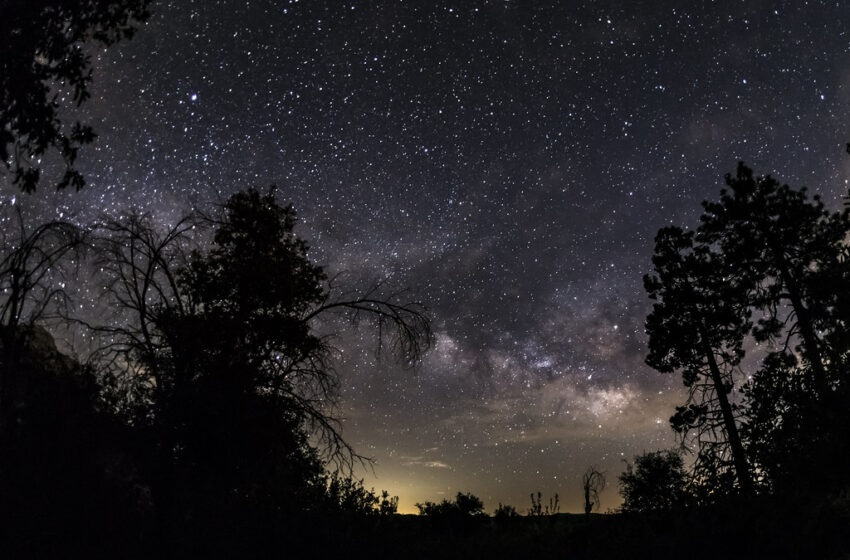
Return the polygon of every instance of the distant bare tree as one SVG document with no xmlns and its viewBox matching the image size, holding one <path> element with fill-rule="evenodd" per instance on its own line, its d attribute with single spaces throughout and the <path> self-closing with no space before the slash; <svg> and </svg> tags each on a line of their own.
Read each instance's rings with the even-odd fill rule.
<svg viewBox="0 0 850 560">
<path fill-rule="evenodd" d="M 585 472 L 582 477 L 582 484 L 585 506 L 585 514 L 588 519 L 590 514 L 594 509 L 598 510 L 600 502 L 600 494 L 604 489 L 606 485 L 606 478 L 605 473 L 600 471 L 594 466 L 590 466 Z"/>
</svg>

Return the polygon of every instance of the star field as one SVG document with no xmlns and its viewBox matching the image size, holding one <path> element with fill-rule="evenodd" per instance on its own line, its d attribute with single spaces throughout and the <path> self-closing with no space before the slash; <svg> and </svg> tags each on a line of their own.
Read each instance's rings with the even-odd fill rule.
<svg viewBox="0 0 850 560">
<path fill-rule="evenodd" d="M 842 147 L 850 138 L 850 13 L 841 2 L 550 2 L 307 2 L 175 0 L 153 4 L 154 16 L 132 40 L 93 53 L 93 99 L 69 113 L 89 120 L 100 137 L 79 156 L 88 184 L 83 192 L 20 195 L 5 176 L 0 184 L 4 202 L 16 201 L 86 221 L 102 211 L 136 206 L 167 222 L 192 207 L 206 207 L 247 186 L 279 185 L 279 197 L 295 204 L 312 258 L 356 288 L 377 279 L 410 291 L 431 310 L 436 344 L 412 372 L 389 360 L 376 361 L 369 332 L 343 333 L 339 340 L 346 436 L 360 452 L 376 458 L 374 471 L 363 471 L 367 483 L 401 496 L 400 511 L 414 511 L 413 503 L 469 491 L 481 497 L 490 511 L 500 502 L 527 509 L 529 492 L 560 493 L 563 511 L 579 511 L 581 473 L 593 463 L 610 474 L 601 508 L 617 507 L 615 476 L 635 453 L 676 445 L 666 421 L 683 398 L 680 378 L 656 373 L 644 365 L 644 320 L 650 306 L 640 278 L 649 271 L 653 236 L 665 224 L 694 225 L 704 198 L 714 197 L 738 159 L 794 185 L 808 185 L 834 204 L 847 192 L 850 164 Z"/>
</svg>

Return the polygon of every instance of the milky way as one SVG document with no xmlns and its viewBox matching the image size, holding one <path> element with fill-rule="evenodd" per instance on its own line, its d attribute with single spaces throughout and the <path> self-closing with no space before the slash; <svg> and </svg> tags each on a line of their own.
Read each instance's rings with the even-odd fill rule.
<svg viewBox="0 0 850 560">
<path fill-rule="evenodd" d="M 431 309 L 436 344 L 416 370 L 405 370 L 391 360 L 376 361 L 368 332 L 344 333 L 338 339 L 345 435 L 360 452 L 375 458 L 374 472 L 365 469 L 366 483 L 401 496 L 401 511 L 412 511 L 414 502 L 471 491 L 491 510 L 500 502 L 527 509 L 529 492 L 560 493 L 563 511 L 579 511 L 579 474 L 592 463 L 607 471 L 611 482 L 602 499 L 602 510 L 618 506 L 615 479 L 625 459 L 643 451 L 677 445 L 666 421 L 683 397 L 680 379 L 645 367 L 644 319 L 649 307 L 640 278 L 649 271 L 653 235 L 664 224 L 694 225 L 703 199 L 717 196 L 724 175 L 741 159 L 794 185 L 809 185 L 834 205 L 847 190 L 850 162 L 842 148 L 850 137 L 850 11 L 839 2 L 555 2 L 353 2 L 191 1 L 155 2 L 154 16 L 132 40 L 94 53 L 93 98 L 76 112 L 93 124 L 100 137 L 80 155 L 88 186 L 81 193 L 53 193 L 46 187 L 26 198 L 1 178 L 2 199 L 85 220 L 99 211 L 138 206 L 166 222 L 185 210 L 219 202 L 238 189 L 275 184 L 300 213 L 300 234 L 311 243 L 311 257 L 356 286 L 373 279 L 409 289 Z"/>
</svg>

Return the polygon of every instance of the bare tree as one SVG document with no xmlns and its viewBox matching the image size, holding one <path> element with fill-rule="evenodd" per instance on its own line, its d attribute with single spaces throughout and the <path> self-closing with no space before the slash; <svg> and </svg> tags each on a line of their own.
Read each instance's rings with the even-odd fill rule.
<svg viewBox="0 0 850 560">
<path fill-rule="evenodd" d="M 103 291 L 99 299 L 106 307 L 107 322 L 83 323 L 101 337 L 102 342 L 96 349 L 96 358 L 107 373 L 120 378 L 118 386 L 132 391 L 124 397 L 131 399 L 156 400 L 157 395 L 170 389 L 160 357 L 168 345 L 156 323 L 163 314 L 180 315 L 185 311 L 184 302 L 178 282 L 177 269 L 185 263 L 190 250 L 197 246 L 197 240 L 191 235 L 195 226 L 193 216 L 186 216 L 168 228 L 158 228 L 149 215 L 131 213 L 117 218 L 104 218 L 93 228 L 94 268 L 100 271 Z"/>
<path fill-rule="evenodd" d="M 99 354 L 124 379 L 125 399 L 150 414 L 163 414 L 158 409 L 166 396 L 190 391 L 192 382 L 224 364 L 245 371 L 239 390 L 254 392 L 286 402 L 287 411 L 313 434 L 325 459 L 349 470 L 360 457 L 342 437 L 337 412 L 338 377 L 333 365 L 332 335 L 316 335 L 315 326 L 341 315 L 355 324 L 366 322 L 376 327 L 380 349 L 386 345 L 407 364 L 417 361 L 431 341 L 430 325 L 421 305 L 405 298 L 406 291 L 386 292 L 380 283 L 360 294 L 339 294 L 322 269 L 306 260 L 307 245 L 293 234 L 295 212 L 274 202 L 274 196 L 250 191 L 233 195 L 220 218 L 188 216 L 169 228 L 158 230 L 148 217 L 135 214 L 104 220 L 98 229 L 98 266 L 105 276 L 104 297 L 115 312 L 110 324 L 90 325 L 105 338 Z M 208 341 L 198 340 L 205 333 L 213 337 Z"/>
<path fill-rule="evenodd" d="M 2 371 L 0 375 L 0 410 L 4 419 L 12 406 L 18 383 L 22 382 L 17 373 L 17 366 L 23 346 L 35 323 L 57 317 L 69 301 L 65 287 L 72 267 L 79 263 L 79 253 L 83 248 L 85 231 L 70 222 L 59 220 L 48 221 L 32 227 L 28 224 L 20 208 L 16 205 L 12 215 L 4 220 L 13 227 L 4 227 L 0 236 L 3 249 L 0 255 L 0 343 L 2 347 Z"/>
<path fill-rule="evenodd" d="M 606 477 L 604 472 L 600 471 L 594 466 L 590 466 L 582 476 L 582 484 L 585 506 L 585 514 L 588 519 L 590 514 L 594 509 L 598 510 L 600 502 L 600 494 L 604 489 L 606 485 Z"/>
</svg>

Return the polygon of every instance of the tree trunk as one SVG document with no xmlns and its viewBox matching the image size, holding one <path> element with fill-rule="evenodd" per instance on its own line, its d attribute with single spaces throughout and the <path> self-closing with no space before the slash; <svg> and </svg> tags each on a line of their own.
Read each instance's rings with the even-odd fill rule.
<svg viewBox="0 0 850 560">
<path fill-rule="evenodd" d="M 803 341 L 803 347 L 804 355 L 811 365 L 815 392 L 822 401 L 829 395 L 829 389 L 826 374 L 819 346 L 819 342 L 808 309 L 804 306 L 800 288 L 791 273 L 790 267 L 781 247 L 771 238 L 771 245 L 779 275 L 786 287 L 791 304 L 797 318 L 797 322 Z"/>
<path fill-rule="evenodd" d="M 753 485 L 746 459 L 745 453 L 723 380 L 713 352 L 709 345 L 705 326 L 703 324 L 700 335 L 703 343 L 705 355 L 709 366 L 712 380 L 720 407 L 723 420 L 732 454 L 738 481 L 744 495 L 749 496 L 753 494 Z"/>
<path fill-rule="evenodd" d="M 819 342 L 814 330 L 813 324 L 807 308 L 804 305 L 797 286 L 787 269 L 783 269 L 782 275 L 787 287 L 790 301 L 797 317 L 797 321 L 803 341 L 804 354 L 812 369 L 815 391 L 821 400 L 825 399 L 829 393 L 829 389 L 825 371 L 819 347 Z"/>
</svg>

